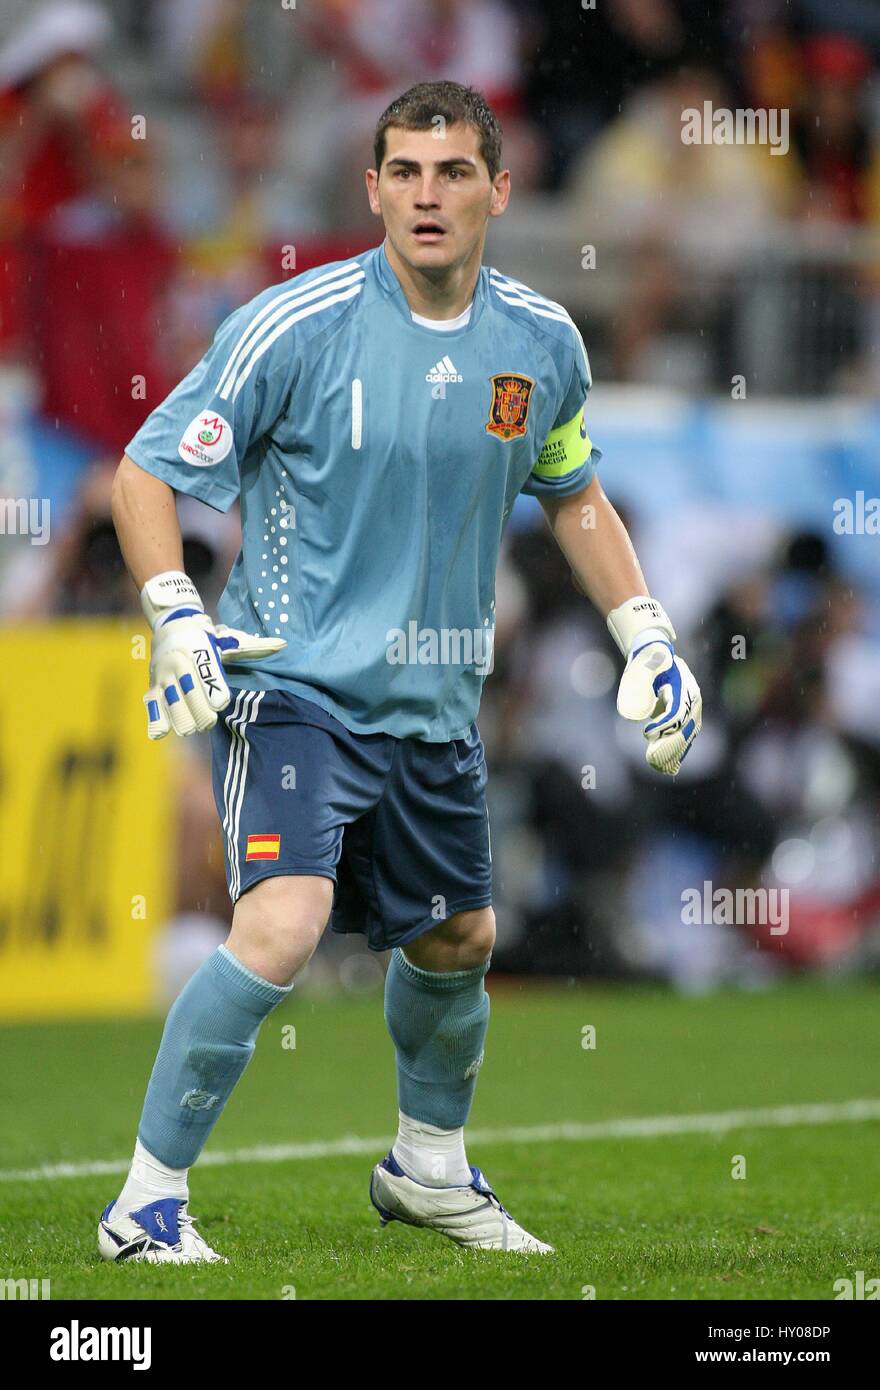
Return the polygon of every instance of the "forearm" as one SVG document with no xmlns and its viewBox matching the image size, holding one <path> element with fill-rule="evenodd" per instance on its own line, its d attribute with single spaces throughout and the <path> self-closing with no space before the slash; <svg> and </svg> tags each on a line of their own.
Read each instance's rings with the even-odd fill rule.
<svg viewBox="0 0 880 1390">
<path fill-rule="evenodd" d="M 675 777 L 702 726 L 702 700 L 699 687 L 686 663 L 674 652 L 676 633 L 661 604 L 649 595 L 644 576 L 625 527 L 595 477 L 589 487 L 569 500 L 543 503 L 552 531 L 579 584 L 608 623 L 608 628 L 626 662 L 617 697 L 617 710 L 624 718 L 640 722 L 649 720 L 643 731 L 648 742 L 645 759 L 655 770 Z"/>
<path fill-rule="evenodd" d="M 626 528 L 595 477 L 589 487 L 573 498 L 555 502 L 544 502 L 544 508 L 552 533 L 581 588 L 604 618 L 614 609 L 631 597 L 650 593 Z"/>
<path fill-rule="evenodd" d="M 183 570 L 183 548 L 173 489 L 138 466 L 125 454 L 114 477 L 111 502 L 112 517 L 125 563 L 139 593 L 148 579 L 160 573 Z"/>
</svg>

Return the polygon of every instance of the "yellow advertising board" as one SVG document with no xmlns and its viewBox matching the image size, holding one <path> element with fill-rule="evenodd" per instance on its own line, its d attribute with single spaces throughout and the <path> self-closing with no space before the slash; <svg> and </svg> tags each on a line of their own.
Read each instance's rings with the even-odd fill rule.
<svg viewBox="0 0 880 1390">
<path fill-rule="evenodd" d="M 148 683 L 148 644 L 136 620 L 69 620 L 0 626 L 0 1019 L 146 1012 L 153 1004 L 152 960 L 155 932 L 168 917 L 176 766 L 170 748 L 148 741 L 142 697 Z"/>
</svg>

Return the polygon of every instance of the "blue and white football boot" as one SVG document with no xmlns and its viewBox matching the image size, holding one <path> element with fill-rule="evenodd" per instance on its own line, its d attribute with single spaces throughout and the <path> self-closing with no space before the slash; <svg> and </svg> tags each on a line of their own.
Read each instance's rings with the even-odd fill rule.
<svg viewBox="0 0 880 1390">
<path fill-rule="evenodd" d="M 439 1232 L 463 1247 L 527 1253 L 553 1254 L 553 1247 L 526 1232 L 504 1208 L 479 1169 L 471 1165 L 472 1182 L 469 1186 L 429 1187 L 408 1177 L 395 1158 L 392 1152 L 372 1169 L 369 1198 L 379 1214 L 382 1227 L 394 1220 Z"/>
<path fill-rule="evenodd" d="M 111 1203 L 102 1214 L 98 1229 L 98 1250 L 103 1259 L 110 1261 L 131 1260 L 137 1262 L 186 1264 L 228 1262 L 226 1258 L 214 1251 L 197 1231 L 185 1201 L 175 1198 L 164 1198 L 127 1214 L 114 1213 L 115 1203 Z"/>
</svg>

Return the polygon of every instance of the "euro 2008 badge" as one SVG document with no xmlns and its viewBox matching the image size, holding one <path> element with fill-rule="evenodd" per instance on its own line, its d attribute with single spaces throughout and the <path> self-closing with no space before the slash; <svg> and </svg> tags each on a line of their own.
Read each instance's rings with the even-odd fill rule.
<svg viewBox="0 0 880 1390">
<path fill-rule="evenodd" d="M 223 417 L 207 410 L 198 415 L 187 428 L 178 447 L 179 455 L 184 461 L 197 466 L 206 467 L 218 464 L 229 454 L 233 443 L 231 427 Z"/>
</svg>

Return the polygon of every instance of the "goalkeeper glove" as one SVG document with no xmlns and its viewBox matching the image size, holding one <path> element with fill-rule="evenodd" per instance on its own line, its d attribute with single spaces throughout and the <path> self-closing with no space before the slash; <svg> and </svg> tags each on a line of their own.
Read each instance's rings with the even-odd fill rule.
<svg viewBox="0 0 880 1390">
<path fill-rule="evenodd" d="M 146 582 L 140 594 L 143 612 L 153 631 L 150 672 L 150 688 L 144 698 L 148 716 L 148 737 L 153 741 L 164 737 L 172 728 L 180 737 L 215 726 L 218 713 L 228 705 L 232 695 L 222 667 L 237 661 L 256 660 L 275 653 L 287 644 L 283 639 L 257 637 L 223 625 L 214 625 L 206 613 L 196 587 L 184 573 L 172 571 L 157 575 Z"/>
<path fill-rule="evenodd" d="M 638 721 L 648 720 L 643 732 L 647 740 L 646 759 L 651 767 L 664 774 L 676 775 L 702 726 L 702 699 L 700 689 L 688 666 L 674 651 L 675 632 L 662 606 L 648 596 L 637 596 L 628 600 L 608 614 L 607 625 L 627 662 L 618 690 L 617 709 L 623 718 Z"/>
</svg>

